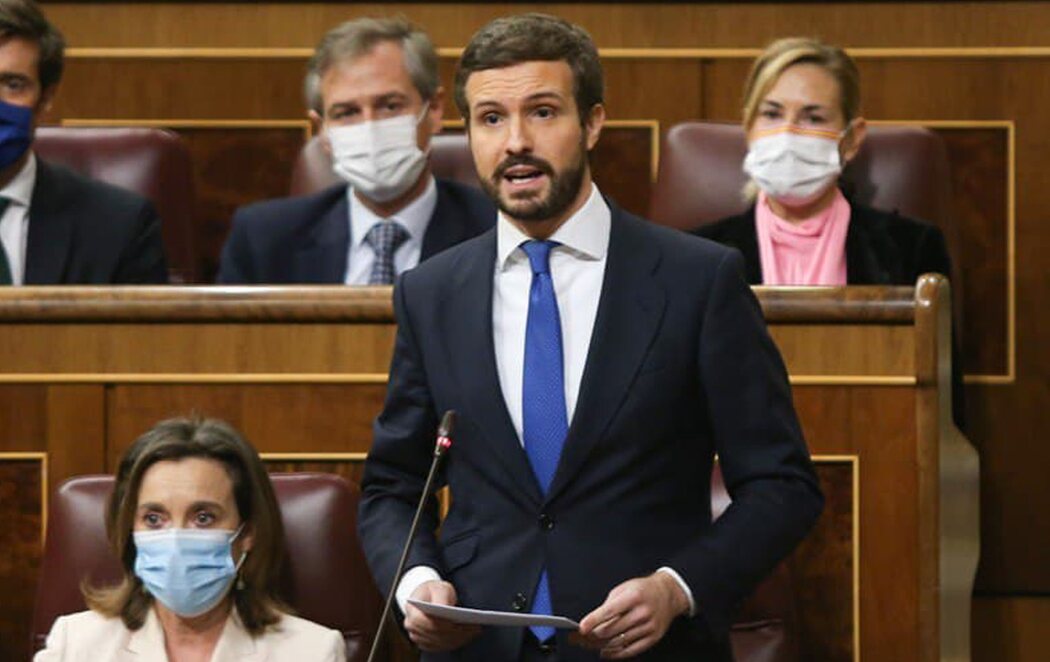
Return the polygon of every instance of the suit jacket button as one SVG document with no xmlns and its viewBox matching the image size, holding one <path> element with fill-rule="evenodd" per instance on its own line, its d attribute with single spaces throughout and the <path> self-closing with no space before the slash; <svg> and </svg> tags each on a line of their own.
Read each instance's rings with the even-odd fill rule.
<svg viewBox="0 0 1050 662">
<path fill-rule="evenodd" d="M 554 519 L 547 514 L 545 512 L 539 516 L 539 523 L 541 530 L 546 531 L 551 531 L 554 527 Z"/>
<path fill-rule="evenodd" d="M 518 592 L 513 598 L 511 605 L 512 609 L 519 612 L 524 611 L 527 605 L 527 598 L 525 594 Z"/>
</svg>

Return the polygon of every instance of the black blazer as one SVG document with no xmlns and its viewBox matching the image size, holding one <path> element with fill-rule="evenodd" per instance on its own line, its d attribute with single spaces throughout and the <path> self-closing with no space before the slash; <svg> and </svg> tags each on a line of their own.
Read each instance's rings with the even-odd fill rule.
<svg viewBox="0 0 1050 662">
<path fill-rule="evenodd" d="M 30 285 L 79 284 L 154 284 L 167 282 L 167 270 L 162 241 L 160 221 L 151 203 L 137 194 L 77 174 L 70 170 L 38 159 L 36 179 L 30 203 L 24 284 Z"/>
<path fill-rule="evenodd" d="M 218 282 L 235 284 L 314 283 L 343 283 L 346 272 L 350 237 L 347 185 L 339 184 L 310 195 L 257 202 L 237 210 L 233 218 L 231 231 L 222 252 Z M 495 224 L 496 212 L 493 202 L 478 189 L 458 183 L 439 179 L 437 183 L 438 201 L 424 236 L 421 260 L 483 232 Z"/>
<path fill-rule="evenodd" d="M 846 240 L 847 285 L 913 285 L 923 273 L 938 273 L 952 277 L 952 267 L 943 233 L 934 225 L 905 217 L 895 212 L 888 213 L 851 202 L 851 218 Z M 693 231 L 697 235 L 737 248 L 744 256 L 747 281 L 758 286 L 763 282 L 753 206 L 746 212 L 705 225 Z M 960 429 L 965 429 L 965 393 L 960 348 L 953 332 L 952 345 L 952 378 L 953 420 Z"/>
<path fill-rule="evenodd" d="M 431 504 L 413 546 L 407 567 L 429 564 L 455 585 L 462 605 L 501 610 L 525 610 L 544 564 L 549 573 L 554 613 L 578 619 L 601 604 L 613 586 L 666 565 L 675 569 L 690 587 L 700 611 L 695 618 L 679 618 L 646 660 L 728 660 L 727 631 L 733 608 L 802 539 L 821 511 L 822 499 L 793 407 L 784 365 L 766 330 L 757 302 L 743 278 L 739 253 L 644 221 L 614 207 L 606 272 L 577 405 L 552 487 L 543 497 L 508 414 L 499 383 L 492 330 L 493 273 L 497 243 L 495 230 L 448 250 L 403 275 L 394 293 L 398 326 L 387 396 L 363 473 L 359 535 L 379 587 L 388 588 L 432 457 L 434 430 L 441 412 L 456 409 L 459 419 L 441 479 L 451 490 L 451 507 L 438 535 L 437 509 Z M 522 628 L 489 628 L 456 655 L 424 656 L 426 660 L 514 660 L 522 647 Z M 717 451 L 733 503 L 714 528 L 711 523 L 710 472 Z M 559 660 L 597 660 L 597 654 L 570 646 L 560 633 Z"/>
</svg>

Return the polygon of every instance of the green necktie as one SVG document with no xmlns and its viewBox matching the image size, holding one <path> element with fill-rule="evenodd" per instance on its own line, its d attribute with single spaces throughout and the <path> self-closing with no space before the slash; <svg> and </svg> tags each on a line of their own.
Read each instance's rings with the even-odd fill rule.
<svg viewBox="0 0 1050 662">
<path fill-rule="evenodd" d="M 0 243 L 0 286 L 14 284 L 6 251 Z M 0 217 L 1 219 L 10 202 L 10 198 L 0 197 Z"/>
</svg>

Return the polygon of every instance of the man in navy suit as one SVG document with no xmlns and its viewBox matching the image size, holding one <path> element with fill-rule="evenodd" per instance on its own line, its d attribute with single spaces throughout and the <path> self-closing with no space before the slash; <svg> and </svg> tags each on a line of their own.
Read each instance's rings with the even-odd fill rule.
<svg viewBox="0 0 1050 662">
<path fill-rule="evenodd" d="M 436 52 L 427 35 L 402 19 L 360 19 L 339 25 L 324 37 L 310 63 L 305 85 L 312 123 L 322 131 L 323 143 L 332 158 L 335 172 L 345 182 L 311 195 L 255 203 L 237 211 L 222 256 L 218 280 L 222 283 L 312 283 L 391 284 L 396 276 L 421 260 L 492 227 L 496 212 L 490 201 L 475 188 L 433 178 L 427 154 L 431 136 L 441 129 L 444 93 L 439 84 Z"/>
<path fill-rule="evenodd" d="M 64 38 L 30 0 L 0 0 L 0 241 L 0 285 L 107 284 L 148 284 L 168 282 L 160 221 L 151 203 L 137 194 L 83 176 L 37 158 L 32 149 L 36 126 L 50 107 L 60 82 L 64 64 Z"/>
<path fill-rule="evenodd" d="M 549 15 L 529 14 L 496 20 L 480 30 L 465 49 L 456 76 L 456 100 L 466 120 L 479 179 L 501 209 L 496 229 L 438 255 L 402 277 L 394 293 L 398 328 L 387 396 L 364 472 L 358 530 L 380 588 L 389 588 L 432 457 L 434 428 L 442 411 L 457 410 L 458 422 L 440 481 L 450 489 L 451 506 L 440 528 L 435 504 L 427 510 L 396 593 L 406 631 L 429 660 L 585 660 L 639 657 L 655 660 L 730 660 L 727 632 L 733 608 L 804 537 L 822 509 L 822 498 L 794 412 L 785 369 L 743 275 L 740 253 L 636 218 L 600 195 L 592 180 L 587 156 L 598 140 L 604 119 L 602 73 L 596 48 L 584 30 Z M 542 627 L 480 629 L 425 615 L 408 598 L 436 603 L 567 616 L 581 623 L 571 635 Z M 716 452 L 733 503 L 716 524 L 711 521 L 710 476 Z"/>
</svg>

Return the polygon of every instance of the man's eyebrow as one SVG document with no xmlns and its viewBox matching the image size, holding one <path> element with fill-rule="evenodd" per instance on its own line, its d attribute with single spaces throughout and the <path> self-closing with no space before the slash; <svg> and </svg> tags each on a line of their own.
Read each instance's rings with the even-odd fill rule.
<svg viewBox="0 0 1050 662">
<path fill-rule="evenodd" d="M 390 92 L 381 95 L 377 97 L 374 101 L 374 103 L 382 103 L 386 101 L 395 100 L 403 100 L 408 98 L 408 95 L 401 92 Z"/>
<path fill-rule="evenodd" d="M 534 101 L 550 99 L 561 100 L 564 98 L 562 94 L 552 91 L 542 91 L 531 95 L 526 98 L 527 101 Z"/>
</svg>

